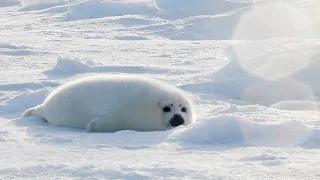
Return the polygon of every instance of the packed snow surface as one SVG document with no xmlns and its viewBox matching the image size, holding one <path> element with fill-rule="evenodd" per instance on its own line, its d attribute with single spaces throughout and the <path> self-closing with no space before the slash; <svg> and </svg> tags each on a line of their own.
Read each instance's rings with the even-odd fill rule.
<svg viewBox="0 0 320 180">
<path fill-rule="evenodd" d="M 320 2 L 312 0 L 116 0 L 0 0 L 0 179 L 271 179 L 320 179 L 320 150 L 320 82 L 320 43 L 318 39 L 320 34 Z M 79 77 L 102 73 L 138 74 L 167 81 L 187 92 L 194 102 L 198 119 L 194 124 L 159 132 L 138 132 L 126 130 L 113 133 L 87 133 L 83 130 L 49 125 L 36 117 L 20 118 L 21 114 L 28 108 L 41 104 L 47 95 L 61 85 Z"/>
</svg>

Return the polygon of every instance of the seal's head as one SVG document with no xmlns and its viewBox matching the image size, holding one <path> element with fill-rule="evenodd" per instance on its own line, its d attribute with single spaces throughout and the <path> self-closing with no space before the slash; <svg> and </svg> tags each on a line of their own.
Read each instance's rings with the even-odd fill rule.
<svg viewBox="0 0 320 180">
<path fill-rule="evenodd" d="M 159 107 L 163 114 L 164 119 L 165 123 L 168 127 L 176 127 L 182 125 L 186 125 L 190 124 L 194 122 L 194 113 L 190 102 L 186 101 L 176 101 L 166 100 L 168 101 L 163 101 L 159 103 Z"/>
</svg>

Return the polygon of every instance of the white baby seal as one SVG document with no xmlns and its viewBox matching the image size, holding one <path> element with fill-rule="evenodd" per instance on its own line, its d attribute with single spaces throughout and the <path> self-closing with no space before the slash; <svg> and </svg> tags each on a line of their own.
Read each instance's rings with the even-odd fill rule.
<svg viewBox="0 0 320 180">
<path fill-rule="evenodd" d="M 43 119 L 49 123 L 54 125 L 86 129 L 89 132 L 115 132 L 121 130 L 150 131 L 158 131 L 167 130 L 173 127 L 190 124 L 195 121 L 195 113 L 191 101 L 182 90 L 168 83 L 155 79 L 134 75 L 106 75 L 98 75 L 81 78 L 72 82 L 67 83 L 58 88 L 47 97 L 42 104 L 26 110 L 21 117 L 35 116 Z"/>
</svg>

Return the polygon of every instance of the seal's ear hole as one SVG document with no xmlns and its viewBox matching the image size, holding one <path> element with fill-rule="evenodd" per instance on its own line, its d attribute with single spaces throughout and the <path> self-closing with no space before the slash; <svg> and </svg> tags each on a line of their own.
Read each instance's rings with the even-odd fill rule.
<svg viewBox="0 0 320 180">
<path fill-rule="evenodd" d="M 174 104 L 170 104 L 171 108 L 173 105 Z"/>
</svg>

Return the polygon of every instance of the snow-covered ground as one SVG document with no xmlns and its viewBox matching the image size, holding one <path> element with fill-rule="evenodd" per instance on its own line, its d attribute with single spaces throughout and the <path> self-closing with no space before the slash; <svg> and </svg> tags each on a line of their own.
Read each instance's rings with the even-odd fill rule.
<svg viewBox="0 0 320 180">
<path fill-rule="evenodd" d="M 320 112 L 320 49 L 320 2 L 313 0 L 94 0 L 0 0 L 0 179 L 320 179 Z M 180 127 L 164 132 L 145 132 L 123 131 L 112 133 L 88 133 L 78 129 L 55 127 L 34 118 L 19 119 L 20 114 L 28 108 L 40 104 L 52 90 L 62 84 L 78 77 L 99 73 L 115 73 L 138 74 L 168 81 L 188 92 L 195 103 L 198 120 L 195 124 L 185 127 Z"/>
</svg>

